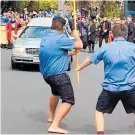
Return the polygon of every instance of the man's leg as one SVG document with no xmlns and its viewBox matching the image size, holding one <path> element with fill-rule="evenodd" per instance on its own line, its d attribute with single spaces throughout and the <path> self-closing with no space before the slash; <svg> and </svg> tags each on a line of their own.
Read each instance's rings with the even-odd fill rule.
<svg viewBox="0 0 135 135">
<path fill-rule="evenodd" d="M 94 53 L 95 44 L 92 40 L 92 53 Z"/>
<path fill-rule="evenodd" d="M 97 134 L 101 134 L 99 133 L 104 134 L 104 114 L 103 113 L 96 110 L 95 115 L 96 129 L 97 127 L 96 131 L 97 129 Z"/>
<path fill-rule="evenodd" d="M 69 132 L 63 129 L 59 128 L 59 125 L 61 121 L 66 115 L 70 110 L 75 101 L 74 100 L 74 94 L 71 82 L 69 76 L 66 74 L 61 74 L 63 75 L 59 75 L 54 79 L 54 83 L 56 83 L 56 85 L 55 89 L 59 94 L 60 98 L 61 96 L 62 102 L 62 103 L 56 113 L 53 121 L 51 125 L 48 130 L 48 132 L 55 133 L 65 134 Z"/>
<path fill-rule="evenodd" d="M 88 44 L 87 43 L 87 35 L 84 35 L 83 38 L 83 49 L 85 50 L 86 49 Z"/>
<path fill-rule="evenodd" d="M 59 101 L 59 97 L 57 96 L 51 95 L 49 99 L 49 115 L 48 122 L 52 122 L 54 118 L 56 109 L 57 106 Z"/>
<path fill-rule="evenodd" d="M 59 108 L 58 111 L 57 111 L 54 119 L 51 126 L 49 127 L 48 132 L 60 133 L 64 133 L 65 134 L 69 132 L 60 128 L 59 127 L 60 122 L 66 115 L 70 110 L 72 106 L 71 104 L 67 103 L 62 103 Z"/>
<path fill-rule="evenodd" d="M 91 53 L 91 41 L 89 39 L 88 43 L 89 53 Z"/>
<path fill-rule="evenodd" d="M 122 97 L 121 101 L 122 101 L 124 107 L 127 114 L 134 113 L 135 116 L 135 88 L 131 89 L 133 90 L 124 91 Z M 135 120 L 134 122 L 134 129 L 135 127 Z"/>
<path fill-rule="evenodd" d="M 103 37 L 101 35 L 99 38 L 99 47 L 103 46 L 102 45 Z"/>
<path fill-rule="evenodd" d="M 105 43 L 108 43 L 108 37 L 105 37 Z"/>
<path fill-rule="evenodd" d="M 119 92 L 114 92 L 103 90 L 100 95 L 98 99 L 96 107 L 95 118 L 96 126 L 97 134 L 104 134 L 104 113 L 109 113 L 110 115 L 113 111 L 115 107 L 120 99 L 119 94 Z"/>
</svg>

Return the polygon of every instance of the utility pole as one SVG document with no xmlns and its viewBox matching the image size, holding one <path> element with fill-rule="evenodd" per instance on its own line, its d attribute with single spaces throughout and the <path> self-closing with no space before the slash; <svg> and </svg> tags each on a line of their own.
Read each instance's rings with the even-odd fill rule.
<svg viewBox="0 0 135 135">
<path fill-rule="evenodd" d="M 58 10 L 62 10 L 63 11 L 64 10 L 64 6 L 65 0 L 58 0 Z"/>
</svg>

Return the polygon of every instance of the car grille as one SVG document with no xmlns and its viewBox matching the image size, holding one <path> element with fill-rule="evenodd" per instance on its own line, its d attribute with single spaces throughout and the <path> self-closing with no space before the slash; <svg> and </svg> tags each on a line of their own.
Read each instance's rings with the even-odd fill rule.
<svg viewBox="0 0 135 135">
<path fill-rule="evenodd" d="M 39 48 L 27 48 L 25 49 L 27 54 L 38 55 L 39 53 Z"/>
</svg>

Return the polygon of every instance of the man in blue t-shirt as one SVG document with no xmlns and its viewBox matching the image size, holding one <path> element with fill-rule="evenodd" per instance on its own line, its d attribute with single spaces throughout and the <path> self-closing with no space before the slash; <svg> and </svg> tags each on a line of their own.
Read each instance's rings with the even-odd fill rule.
<svg viewBox="0 0 135 135">
<path fill-rule="evenodd" d="M 64 26 L 66 22 L 63 18 L 59 17 L 57 17 L 53 19 L 52 24 L 52 31 L 46 36 L 42 39 L 40 46 L 39 58 L 40 60 L 40 71 L 46 83 L 50 85 L 52 93 L 52 96 L 50 96 L 49 105 L 49 115 L 48 122 L 52 122 L 51 126 L 49 127 L 48 132 L 55 133 L 60 133 L 65 134 L 63 133 L 68 133 L 66 130 L 59 128 L 60 121 L 62 120 L 69 111 L 74 103 L 75 105 L 73 88 L 71 83 L 70 78 L 66 73 L 68 69 L 69 61 L 69 55 L 73 55 L 76 51 L 73 49 L 80 49 L 83 47 L 82 42 L 78 34 L 74 33 L 75 38 L 75 42 L 67 37 L 64 32 Z M 59 100 L 59 96 L 62 100 L 62 104 L 60 106 L 56 114 L 55 111 Z M 70 53 L 68 52 L 71 51 Z"/>
<path fill-rule="evenodd" d="M 96 108 L 95 117 L 97 132 L 97 134 L 104 134 L 104 113 L 112 113 L 118 102 L 121 100 L 126 111 L 126 113 L 135 113 L 135 44 L 126 41 L 125 38 L 127 37 L 128 33 L 128 29 L 126 25 L 118 24 L 113 27 L 112 32 L 114 37 L 114 41 L 105 45 L 102 47 L 83 62 L 76 70 L 77 71 L 78 71 L 91 64 L 91 63 L 96 64 L 103 60 L 104 64 L 104 80 L 102 85 L 103 89 L 98 99 Z"/>
</svg>

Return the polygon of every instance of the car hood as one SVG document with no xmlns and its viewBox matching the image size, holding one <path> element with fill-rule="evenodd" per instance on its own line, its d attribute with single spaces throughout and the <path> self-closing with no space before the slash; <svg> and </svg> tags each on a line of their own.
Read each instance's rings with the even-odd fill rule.
<svg viewBox="0 0 135 135">
<path fill-rule="evenodd" d="M 14 47 L 18 47 L 31 48 L 39 48 L 40 46 L 41 40 L 43 39 L 37 38 L 19 38 L 15 41 L 14 46 Z"/>
</svg>

